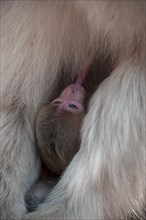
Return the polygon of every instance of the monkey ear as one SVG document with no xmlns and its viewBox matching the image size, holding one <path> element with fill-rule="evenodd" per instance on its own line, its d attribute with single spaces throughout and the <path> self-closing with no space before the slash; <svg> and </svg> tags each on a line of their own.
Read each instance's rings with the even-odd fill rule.
<svg viewBox="0 0 146 220">
<path fill-rule="evenodd" d="M 51 104 L 56 105 L 61 104 L 63 100 L 63 99 L 59 97 L 60 98 L 57 98 L 51 102 Z"/>
</svg>

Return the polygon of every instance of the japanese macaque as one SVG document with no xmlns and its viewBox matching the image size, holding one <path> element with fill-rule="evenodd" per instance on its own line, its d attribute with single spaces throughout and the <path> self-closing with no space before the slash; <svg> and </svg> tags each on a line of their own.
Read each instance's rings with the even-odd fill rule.
<svg viewBox="0 0 146 220">
<path fill-rule="evenodd" d="M 119 1 L 45 1 L 0 1 L 1 76 L 0 81 L 0 130 L 1 138 L 0 161 L 0 215 L 2 220 L 19 220 L 23 218 L 28 220 L 81 219 L 110 219 L 127 219 L 131 217 L 144 219 L 144 210 L 146 206 L 146 166 L 146 61 L 145 40 L 146 22 L 146 2 L 142 0 Z M 96 64 L 91 79 L 91 88 L 93 92 L 88 95 L 88 110 L 81 126 L 79 149 L 63 172 L 56 185 L 46 192 L 47 198 L 37 207 L 35 211 L 27 213 L 25 198 L 26 192 L 38 181 L 41 170 L 41 158 L 38 152 L 35 134 L 35 124 L 37 115 L 40 109 L 58 97 L 67 86 L 73 83 L 82 67 L 89 63 L 93 67 L 95 58 Z M 56 168 L 51 161 L 47 164 L 58 172 L 58 164 Z M 94 77 L 100 79 L 100 83 L 94 84 Z M 61 169 L 65 167 L 65 162 Z M 57 153 L 52 156 L 56 157 Z"/>
<path fill-rule="evenodd" d="M 38 149 L 42 159 L 49 171 L 50 170 L 57 175 L 61 175 L 61 174 L 70 162 L 75 154 L 79 150 L 80 142 L 80 131 L 82 122 L 85 115 L 85 90 L 82 85 L 88 70 L 84 71 L 81 71 L 78 78 L 74 84 L 67 86 L 62 92 L 60 96 L 44 107 L 40 111 L 37 118 L 36 129 L 36 137 L 38 145 Z M 27 192 L 25 200 L 27 205 L 28 211 L 35 210 L 40 203 L 43 202 L 53 185 L 55 185 L 56 181 L 50 181 L 50 177 L 48 178 L 42 178 Z"/>
<path fill-rule="evenodd" d="M 48 169 L 57 174 L 60 175 L 65 168 L 69 163 L 75 154 L 78 150 L 80 145 L 80 134 L 81 126 L 83 119 L 85 115 L 85 90 L 82 85 L 87 71 L 81 71 L 81 72 L 75 84 L 70 85 L 62 91 L 61 95 L 46 106 L 41 109 L 39 113 L 37 118 L 36 129 L 36 138 L 38 143 L 38 147 L 41 157 Z"/>
</svg>

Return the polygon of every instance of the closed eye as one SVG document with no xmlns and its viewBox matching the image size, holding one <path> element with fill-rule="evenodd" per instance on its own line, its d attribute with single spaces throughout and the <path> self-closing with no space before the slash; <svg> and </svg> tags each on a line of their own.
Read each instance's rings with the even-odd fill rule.
<svg viewBox="0 0 146 220">
<path fill-rule="evenodd" d="M 68 104 L 69 108 L 76 110 L 78 109 L 76 105 L 74 104 L 69 104 L 69 106 Z"/>
</svg>

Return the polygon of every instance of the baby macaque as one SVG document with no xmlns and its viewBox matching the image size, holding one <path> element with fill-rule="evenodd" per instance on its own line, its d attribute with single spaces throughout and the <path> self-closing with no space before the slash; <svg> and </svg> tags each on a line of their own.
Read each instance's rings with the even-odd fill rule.
<svg viewBox="0 0 146 220">
<path fill-rule="evenodd" d="M 80 132 L 81 124 L 85 114 L 84 109 L 84 103 L 85 91 L 83 87 L 76 83 L 65 88 L 59 97 L 46 106 L 42 108 L 38 116 L 36 126 L 36 136 L 38 144 L 38 148 L 44 162 L 48 169 L 57 174 L 61 174 L 62 172 L 69 163 L 79 148 L 80 142 Z"/>
<path fill-rule="evenodd" d="M 36 122 L 36 137 L 38 145 L 38 149 L 40 153 L 42 159 L 47 168 L 53 173 L 60 175 L 64 170 L 79 149 L 80 143 L 80 131 L 82 122 L 85 115 L 85 90 L 82 85 L 84 79 L 88 71 L 81 71 L 79 76 L 75 83 L 66 87 L 62 92 L 59 97 L 54 100 L 50 103 L 41 109 L 38 115 Z M 45 199 L 50 190 L 50 186 L 49 182 L 45 179 L 38 181 L 29 191 L 26 196 L 26 201 L 29 212 L 30 211 L 34 210 L 40 202 L 41 202 Z M 51 185 L 54 186 L 55 184 Z"/>
</svg>

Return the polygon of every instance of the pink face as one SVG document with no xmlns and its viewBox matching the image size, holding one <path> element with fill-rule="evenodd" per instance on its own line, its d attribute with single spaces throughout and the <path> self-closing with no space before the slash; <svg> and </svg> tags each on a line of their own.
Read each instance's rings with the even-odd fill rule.
<svg viewBox="0 0 146 220">
<path fill-rule="evenodd" d="M 82 86 L 78 86 L 74 84 L 73 85 L 69 85 L 68 87 L 64 89 L 60 96 L 56 99 L 52 101 L 53 106 L 54 105 L 58 105 L 58 108 L 61 109 L 75 113 L 81 112 L 84 111 L 84 101 L 85 91 L 83 87 Z"/>
</svg>

